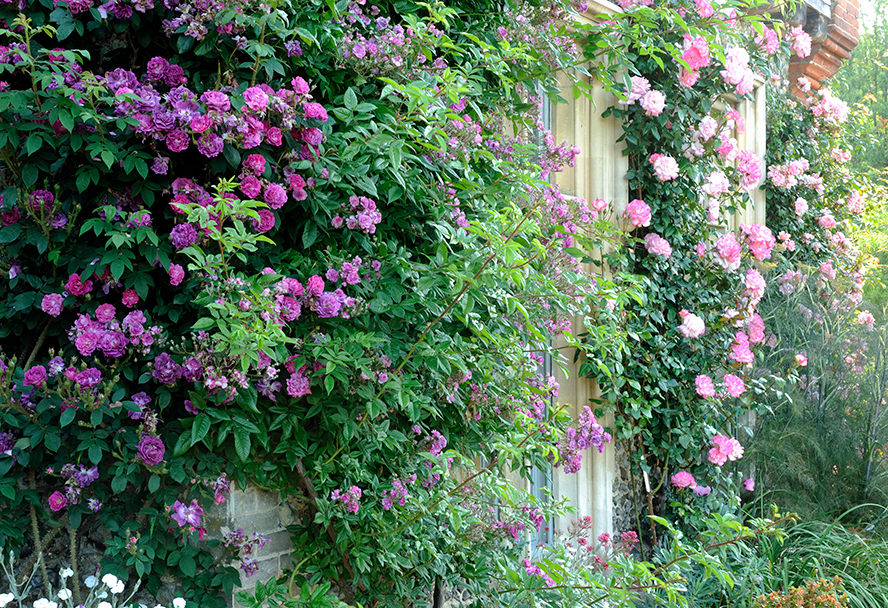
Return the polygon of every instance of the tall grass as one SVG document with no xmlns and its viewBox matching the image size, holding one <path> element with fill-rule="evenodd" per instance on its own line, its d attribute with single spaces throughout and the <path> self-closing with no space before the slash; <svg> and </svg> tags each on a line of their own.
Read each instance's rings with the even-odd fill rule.
<svg viewBox="0 0 888 608">
<path fill-rule="evenodd" d="M 880 526 L 873 525 L 854 528 L 844 526 L 839 522 L 852 514 L 847 512 L 832 522 L 808 521 L 793 525 L 782 540 L 771 537 L 760 537 L 758 552 L 764 559 L 760 564 L 761 584 L 765 592 L 788 590 L 790 586 L 803 586 L 807 579 L 842 577 L 851 608 L 888 608 L 888 541 L 872 533 Z M 888 511 L 880 507 L 883 517 L 888 517 Z M 878 505 L 860 505 L 859 509 L 870 508 Z"/>
</svg>

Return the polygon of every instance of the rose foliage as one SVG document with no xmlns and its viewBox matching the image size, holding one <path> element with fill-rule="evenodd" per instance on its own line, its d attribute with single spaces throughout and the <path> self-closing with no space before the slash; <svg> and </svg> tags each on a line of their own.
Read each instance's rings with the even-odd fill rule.
<svg viewBox="0 0 888 608">
<path fill-rule="evenodd" d="M 339 601 L 390 606 L 425 600 L 436 586 L 461 584 L 487 605 L 550 602 L 563 590 L 573 603 L 611 594 L 615 606 L 654 586 L 677 598 L 679 564 L 700 562 L 713 572 L 706 539 L 687 549 L 677 540 L 660 568 L 625 557 L 631 538 L 599 541 L 622 560 L 619 569 L 589 568 L 577 585 L 561 557 L 521 565 L 527 537 L 565 506 L 536 500 L 507 481 L 503 473 L 551 465 L 577 472 L 584 453 L 611 440 L 587 406 L 575 422 L 556 401 L 558 383 L 540 371 L 543 356 L 564 357 L 555 340 L 589 352 L 590 368 L 620 411 L 616 432 L 624 440 L 637 433 L 673 467 L 696 468 L 711 446 L 713 470 L 743 454 L 729 421 L 745 402 L 737 399 L 780 380 L 749 377 L 745 370 L 762 342 L 754 311 L 767 284 L 759 268 L 778 250 L 770 230 L 756 224 L 715 240 L 725 212 L 740 209 L 764 178 L 761 162 L 733 140 L 743 121 L 717 102 L 751 94 L 755 72 L 768 69 L 753 39 L 772 40 L 758 17 L 741 17 L 740 3 L 638 6 L 601 25 L 573 24 L 569 6 L 535 2 L 426 4 L 153 0 L 24 0 L 0 3 L 5 39 L 0 49 L 0 167 L 2 206 L 0 262 L 8 278 L 0 287 L 0 510 L 0 546 L 29 551 L 103 526 L 107 572 L 142 577 L 151 593 L 172 576 L 192 606 L 220 606 L 240 577 L 230 558 L 249 576 L 262 539 L 241 531 L 205 540 L 208 511 L 227 498 L 232 480 L 280 491 L 301 513 L 293 532 L 296 564 L 285 585 L 265 585 L 254 599 L 284 593 L 292 605 L 329 605 Z M 559 100 L 553 73 L 573 67 L 581 77 L 589 59 L 599 80 L 624 101 L 610 111 L 624 120 L 634 201 L 620 227 L 602 205 L 565 198 L 551 180 L 579 151 L 546 133 L 541 104 Z M 619 227 L 635 234 L 607 259 L 616 279 L 581 272 L 584 253 L 622 239 Z M 707 522 L 717 538 L 758 533 L 727 517 Z M 588 319 L 589 339 L 580 343 L 568 330 L 577 315 Z"/>
</svg>

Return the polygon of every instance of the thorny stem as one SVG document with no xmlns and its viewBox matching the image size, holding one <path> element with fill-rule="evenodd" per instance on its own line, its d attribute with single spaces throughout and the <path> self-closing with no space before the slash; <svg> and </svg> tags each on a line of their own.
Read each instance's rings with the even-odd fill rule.
<svg viewBox="0 0 888 608">
<path fill-rule="evenodd" d="M 71 568 L 73 572 L 72 580 L 72 584 L 74 596 L 77 605 L 82 605 L 81 591 L 80 587 L 77 557 L 77 550 L 76 546 L 77 540 L 77 531 L 69 524 L 67 528 L 69 532 L 70 542 L 69 548 L 70 552 Z"/>
<path fill-rule="evenodd" d="M 29 506 L 29 513 L 37 556 L 38 561 L 43 579 L 44 590 L 46 591 L 47 597 L 51 596 L 51 589 L 45 562 L 42 558 L 44 554 L 44 549 L 40 534 L 38 522 L 34 505 L 32 502 Z M 29 484 L 31 490 L 35 490 L 35 478 L 33 468 L 30 472 Z"/>
<path fill-rule="evenodd" d="M 47 322 L 44 327 L 35 344 L 23 368 L 25 371 L 29 368 L 39 350 L 43 344 L 46 338 L 47 333 L 50 326 L 50 322 Z"/>
</svg>

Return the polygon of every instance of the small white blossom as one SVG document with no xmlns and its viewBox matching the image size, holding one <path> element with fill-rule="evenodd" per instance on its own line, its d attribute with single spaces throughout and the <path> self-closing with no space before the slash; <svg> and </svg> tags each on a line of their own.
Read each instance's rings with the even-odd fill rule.
<svg viewBox="0 0 888 608">
<path fill-rule="evenodd" d="M 4 608 L 15 599 L 12 593 L 5 593 L 0 595 L 0 608 Z"/>
<path fill-rule="evenodd" d="M 175 598 L 173 601 L 173 608 L 185 608 L 186 606 L 186 601 L 185 599 L 180 597 L 181 598 Z"/>
<path fill-rule="evenodd" d="M 98 579 L 94 576 L 90 575 L 92 576 L 88 576 L 84 581 L 84 584 L 86 587 L 91 589 L 96 587 L 98 584 Z"/>
<path fill-rule="evenodd" d="M 97 608 L 112 608 L 112 605 L 108 602 L 103 602 L 105 601 L 101 602 L 97 605 Z"/>
<path fill-rule="evenodd" d="M 102 578 L 102 582 L 109 587 L 114 587 L 118 583 L 118 579 L 115 575 L 108 573 L 110 574 L 105 574 Z"/>
<path fill-rule="evenodd" d="M 125 585 L 123 581 L 118 581 L 116 584 L 110 587 L 110 592 L 115 595 L 118 594 L 122 593 L 124 591 Z"/>
<path fill-rule="evenodd" d="M 71 577 L 75 574 L 71 568 L 64 568 L 60 570 L 60 576 L 63 580 Z"/>
<path fill-rule="evenodd" d="M 66 588 L 63 588 L 58 591 L 58 599 L 63 600 L 67 600 L 71 598 L 72 594 L 71 590 L 70 590 Z"/>
</svg>

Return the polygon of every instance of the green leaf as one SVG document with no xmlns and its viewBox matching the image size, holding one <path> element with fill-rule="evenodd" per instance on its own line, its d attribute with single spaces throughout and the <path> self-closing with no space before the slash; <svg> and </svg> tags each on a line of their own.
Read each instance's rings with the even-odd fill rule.
<svg viewBox="0 0 888 608">
<path fill-rule="evenodd" d="M 31 187 L 36 183 L 39 176 L 39 170 L 34 164 L 28 164 L 23 167 L 22 172 L 22 179 L 24 183 L 27 187 Z"/>
<path fill-rule="evenodd" d="M 25 148 L 28 155 L 30 155 L 39 150 L 42 145 L 43 141 L 42 137 L 35 133 L 32 133 L 27 139 L 25 143 Z"/>
<path fill-rule="evenodd" d="M 122 493 L 126 489 L 127 483 L 127 478 L 122 475 L 115 475 L 111 482 L 111 488 L 114 493 Z"/>
<path fill-rule="evenodd" d="M 309 221 L 306 226 L 303 235 L 302 239 L 303 247 L 307 249 L 317 240 L 318 234 L 318 228 L 317 224 L 313 221 Z"/>
<path fill-rule="evenodd" d="M 0 229 L 0 244 L 7 244 L 16 240 L 20 235 L 22 231 L 22 226 L 19 224 L 12 224 L 14 225 L 7 226 Z"/>
<path fill-rule="evenodd" d="M 210 430 L 211 424 L 210 418 L 204 414 L 199 414 L 195 419 L 191 429 L 191 444 L 192 446 L 202 440 Z"/>
<path fill-rule="evenodd" d="M 358 104 L 357 97 L 352 88 L 349 88 L 346 92 L 344 96 L 344 104 L 347 109 L 353 111 L 355 110 Z"/>
<path fill-rule="evenodd" d="M 148 489 L 149 493 L 153 494 L 157 492 L 160 486 L 160 476 L 156 474 L 152 474 L 149 478 L 148 483 Z"/>
<path fill-rule="evenodd" d="M 186 433 L 182 433 L 184 434 L 180 435 L 175 445 L 173 452 L 173 456 L 176 457 L 180 456 L 186 453 L 192 444 L 190 440 L 191 436 Z"/>
<path fill-rule="evenodd" d="M 89 448 L 88 453 L 89 460 L 94 464 L 97 465 L 101 462 L 102 456 L 102 450 L 100 446 L 94 444 Z"/>
<path fill-rule="evenodd" d="M 236 426 L 233 430 L 235 447 L 235 452 L 240 460 L 245 461 L 248 459 L 250 452 L 251 444 L 251 440 L 249 432 L 242 428 Z"/>
<path fill-rule="evenodd" d="M 75 418 L 76 414 L 76 410 L 74 407 L 70 407 L 63 411 L 60 417 L 60 426 L 64 427 L 70 424 Z"/>
<path fill-rule="evenodd" d="M 188 556 L 183 556 L 179 562 L 179 567 L 184 575 L 188 577 L 194 577 L 196 574 L 196 562 L 192 557 Z"/>
</svg>

